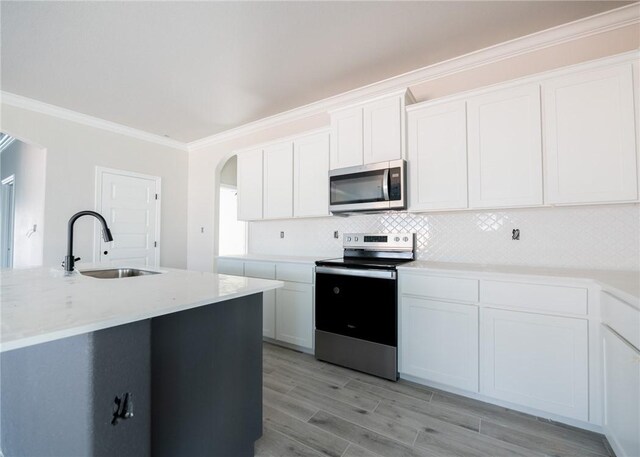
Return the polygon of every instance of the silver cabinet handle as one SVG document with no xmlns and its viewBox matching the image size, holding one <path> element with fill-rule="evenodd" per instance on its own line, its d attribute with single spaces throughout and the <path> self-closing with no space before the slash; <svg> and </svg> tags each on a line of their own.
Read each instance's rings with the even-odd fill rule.
<svg viewBox="0 0 640 457">
<path fill-rule="evenodd" d="M 316 274 L 328 274 L 346 276 L 350 276 L 385 279 L 392 280 L 396 279 L 396 271 L 380 270 L 368 270 L 358 269 L 316 266 Z"/>
</svg>

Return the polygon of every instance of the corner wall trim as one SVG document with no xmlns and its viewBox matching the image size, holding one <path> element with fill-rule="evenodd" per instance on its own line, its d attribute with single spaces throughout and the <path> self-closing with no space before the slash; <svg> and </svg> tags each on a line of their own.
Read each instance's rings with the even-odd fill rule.
<svg viewBox="0 0 640 457">
<path fill-rule="evenodd" d="M 413 85 L 457 73 L 570 41 L 640 23 L 640 4 L 635 3 L 626 6 L 584 18 L 498 44 L 402 74 L 334 96 L 274 115 L 198 140 L 188 143 L 189 151 L 199 149 L 233 139 L 254 132 L 285 123 L 323 113 L 350 104 L 354 104 L 393 91 L 406 89 Z"/>
<path fill-rule="evenodd" d="M 340 94 L 252 122 L 188 143 L 181 142 L 137 129 L 4 91 L 0 91 L 0 101 L 5 104 L 52 116 L 184 151 L 191 151 L 200 149 L 275 126 L 316 115 L 351 104 L 355 104 L 393 91 L 402 90 L 421 83 L 546 48 L 556 45 L 640 23 L 640 2 L 625 6 L 534 33 L 443 61 L 380 81 Z"/>
<path fill-rule="evenodd" d="M 4 91 L 0 91 L 0 100 L 3 104 L 31 111 L 74 122 L 88 126 L 120 134 L 141 140 L 186 151 L 188 150 L 187 144 L 182 142 L 106 120 L 81 113 L 26 97 Z"/>
</svg>

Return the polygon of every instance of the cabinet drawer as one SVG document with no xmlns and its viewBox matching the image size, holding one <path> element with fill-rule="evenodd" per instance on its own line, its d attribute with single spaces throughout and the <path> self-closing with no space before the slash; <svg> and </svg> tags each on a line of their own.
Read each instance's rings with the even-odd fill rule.
<svg viewBox="0 0 640 457">
<path fill-rule="evenodd" d="M 286 281 L 305 283 L 313 284 L 314 274 L 314 266 L 312 265 L 282 263 L 278 263 L 276 267 L 276 279 Z"/>
<path fill-rule="evenodd" d="M 217 263 L 217 273 L 224 274 L 240 276 L 244 276 L 244 262 L 241 260 L 222 258 L 218 258 Z"/>
<path fill-rule="evenodd" d="M 248 277 L 260 278 L 265 279 L 275 279 L 275 271 L 276 267 L 274 263 L 263 262 L 259 262 L 247 261 L 244 265 L 244 275 Z"/>
<path fill-rule="evenodd" d="M 522 309 L 527 309 L 536 311 L 562 313 L 583 315 L 587 314 L 587 289 L 585 288 L 550 285 L 496 281 L 481 281 L 480 290 L 480 299 L 482 303 L 506 306 Z"/>
<path fill-rule="evenodd" d="M 607 325 L 633 345 L 636 349 L 640 350 L 640 311 L 634 308 L 630 305 L 620 300 L 606 292 L 601 292 L 601 308 L 602 322 Z"/>
<path fill-rule="evenodd" d="M 401 293 L 439 299 L 473 302 L 478 302 L 478 280 L 472 279 L 428 276 L 407 274 L 400 274 L 400 281 Z"/>
</svg>

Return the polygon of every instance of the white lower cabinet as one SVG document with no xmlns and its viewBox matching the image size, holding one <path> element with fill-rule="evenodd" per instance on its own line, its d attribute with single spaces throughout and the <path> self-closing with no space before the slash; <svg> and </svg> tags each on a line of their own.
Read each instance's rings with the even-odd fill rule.
<svg viewBox="0 0 640 457">
<path fill-rule="evenodd" d="M 640 351 L 631 345 L 607 327 L 603 325 L 602 332 L 604 381 L 604 432 L 618 457 L 630 457 L 640 456 Z"/>
<path fill-rule="evenodd" d="M 401 358 L 402 373 L 474 392 L 478 392 L 478 305 L 459 304 L 409 296 L 402 297 Z"/>
<path fill-rule="evenodd" d="M 313 285 L 286 282 L 284 287 L 276 290 L 276 339 L 287 343 L 311 349 L 313 345 Z"/>
<path fill-rule="evenodd" d="M 275 302 L 276 298 L 275 294 L 275 290 L 271 290 L 263 292 L 263 336 L 275 338 Z M 275 263 L 247 261 L 244 264 L 244 276 L 265 279 L 275 279 L 276 273 L 276 267 Z"/>
<path fill-rule="evenodd" d="M 297 346 L 304 349 L 313 350 L 314 312 L 314 266 L 310 264 L 303 264 L 283 262 L 271 262 L 260 260 L 248 260 L 220 257 L 217 261 L 217 272 L 221 274 L 227 274 L 265 279 L 277 279 L 285 282 L 285 286 L 279 289 L 263 292 L 263 336 L 268 338 Z"/>
<path fill-rule="evenodd" d="M 271 290 L 269 291 L 263 292 L 263 336 L 275 339 L 276 337 L 276 290 Z"/>
<path fill-rule="evenodd" d="M 584 319 L 561 317 L 498 309 L 484 308 L 481 315 L 480 353 L 481 367 L 480 392 L 491 397 L 586 422 L 589 418 L 588 365 L 588 321 Z"/>
</svg>

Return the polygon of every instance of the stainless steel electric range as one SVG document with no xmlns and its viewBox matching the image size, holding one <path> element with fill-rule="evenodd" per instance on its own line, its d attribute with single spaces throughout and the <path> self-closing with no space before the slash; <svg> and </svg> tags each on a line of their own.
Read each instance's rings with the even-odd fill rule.
<svg viewBox="0 0 640 457">
<path fill-rule="evenodd" d="M 398 377 L 397 360 L 397 324 L 398 320 L 397 289 L 397 265 L 414 260 L 415 234 L 409 233 L 377 234 L 365 233 L 344 234 L 343 242 L 344 254 L 342 258 L 316 261 L 315 355 L 318 359 L 396 381 Z"/>
</svg>

